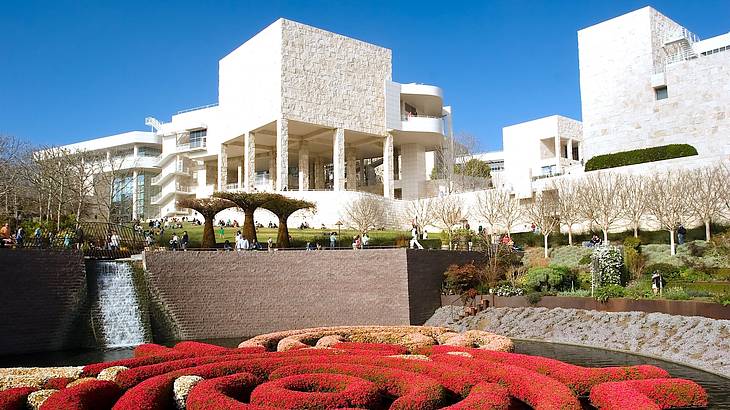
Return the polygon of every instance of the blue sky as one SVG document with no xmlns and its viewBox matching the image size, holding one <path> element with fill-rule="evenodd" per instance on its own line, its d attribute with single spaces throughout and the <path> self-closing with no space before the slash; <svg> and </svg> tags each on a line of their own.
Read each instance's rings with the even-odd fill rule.
<svg viewBox="0 0 730 410">
<path fill-rule="evenodd" d="M 705 39 L 730 31 L 730 0 L 636 2 L 632 1 L 493 1 L 487 2 L 397 1 L 183 1 L 156 2 L 134 1 L 0 1 L 0 133 L 13 135 L 46 145 L 63 144 L 125 131 L 145 129 L 144 117 L 151 115 L 167 121 L 176 110 L 217 102 L 217 60 L 281 16 L 393 49 L 393 80 L 400 82 L 418 82 L 442 86 L 447 103 L 454 107 L 454 130 L 476 135 L 485 151 L 501 148 L 501 127 L 555 113 L 581 119 L 577 53 L 577 30 L 649 4 Z"/>
</svg>

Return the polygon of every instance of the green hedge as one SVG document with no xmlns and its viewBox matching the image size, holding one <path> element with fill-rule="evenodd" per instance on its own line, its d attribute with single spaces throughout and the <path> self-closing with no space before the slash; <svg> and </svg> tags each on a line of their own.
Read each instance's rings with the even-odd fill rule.
<svg viewBox="0 0 730 410">
<path fill-rule="evenodd" d="M 698 155 L 697 151 L 693 146 L 686 144 L 671 144 L 667 145 L 641 149 L 618 152 L 610 154 L 600 155 L 590 158 L 585 165 L 585 171 L 591 171 L 657 161 L 676 158 Z"/>
</svg>

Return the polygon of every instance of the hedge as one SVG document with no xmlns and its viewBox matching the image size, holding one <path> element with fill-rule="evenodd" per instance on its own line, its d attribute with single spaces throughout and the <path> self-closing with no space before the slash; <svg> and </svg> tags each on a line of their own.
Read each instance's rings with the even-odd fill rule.
<svg viewBox="0 0 730 410">
<path fill-rule="evenodd" d="M 697 151 L 693 146 L 686 144 L 670 144 L 668 145 L 618 152 L 610 154 L 599 155 L 591 158 L 585 163 L 585 171 L 591 171 L 657 161 L 683 157 L 698 155 Z"/>
</svg>

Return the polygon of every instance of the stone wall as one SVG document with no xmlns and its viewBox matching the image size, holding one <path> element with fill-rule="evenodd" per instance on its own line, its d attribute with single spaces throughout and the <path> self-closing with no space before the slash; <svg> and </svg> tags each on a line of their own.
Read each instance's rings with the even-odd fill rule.
<svg viewBox="0 0 730 410">
<path fill-rule="evenodd" d="M 81 346 L 80 318 L 84 316 L 83 312 L 87 291 L 86 274 L 82 255 L 75 251 L 61 251 L 26 249 L 19 250 L 9 249 L 0 249 L 0 299 L 3 304 L 0 316 L 0 354 L 18 354 L 42 351 L 62 350 Z"/>
<path fill-rule="evenodd" d="M 167 337 L 182 339 L 196 339 L 250 336 L 261 333 L 296 328 L 343 325 L 403 325 L 423 323 L 440 305 L 439 289 L 445 267 L 451 263 L 463 263 L 475 258 L 478 254 L 464 252 L 420 251 L 401 249 L 373 249 L 361 251 L 323 251 L 231 252 L 158 252 L 145 254 L 148 287 L 155 305 L 163 306 L 172 330 Z"/>
<path fill-rule="evenodd" d="M 315 124 L 385 136 L 385 81 L 391 79 L 391 50 L 288 20 L 282 20 L 281 88 L 281 111 L 284 118 Z"/>
<path fill-rule="evenodd" d="M 447 326 L 460 331 L 472 329 L 484 330 L 515 338 L 539 340 L 618 350 L 652 356 L 693 366 L 730 377 L 730 321 L 696 317 L 667 315 L 662 313 L 628 312 L 601 312 L 589 310 L 554 308 L 491 308 L 455 322 L 462 307 L 448 306 L 440 309 L 425 324 L 435 326 Z"/>
</svg>

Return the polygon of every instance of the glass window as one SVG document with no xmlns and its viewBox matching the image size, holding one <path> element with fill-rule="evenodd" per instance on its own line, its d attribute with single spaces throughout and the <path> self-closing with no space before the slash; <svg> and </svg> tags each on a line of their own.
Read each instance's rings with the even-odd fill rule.
<svg viewBox="0 0 730 410">
<path fill-rule="evenodd" d="M 668 99 L 668 91 L 666 86 L 662 86 L 664 87 L 659 87 L 655 88 L 655 94 L 656 100 Z"/>
</svg>

